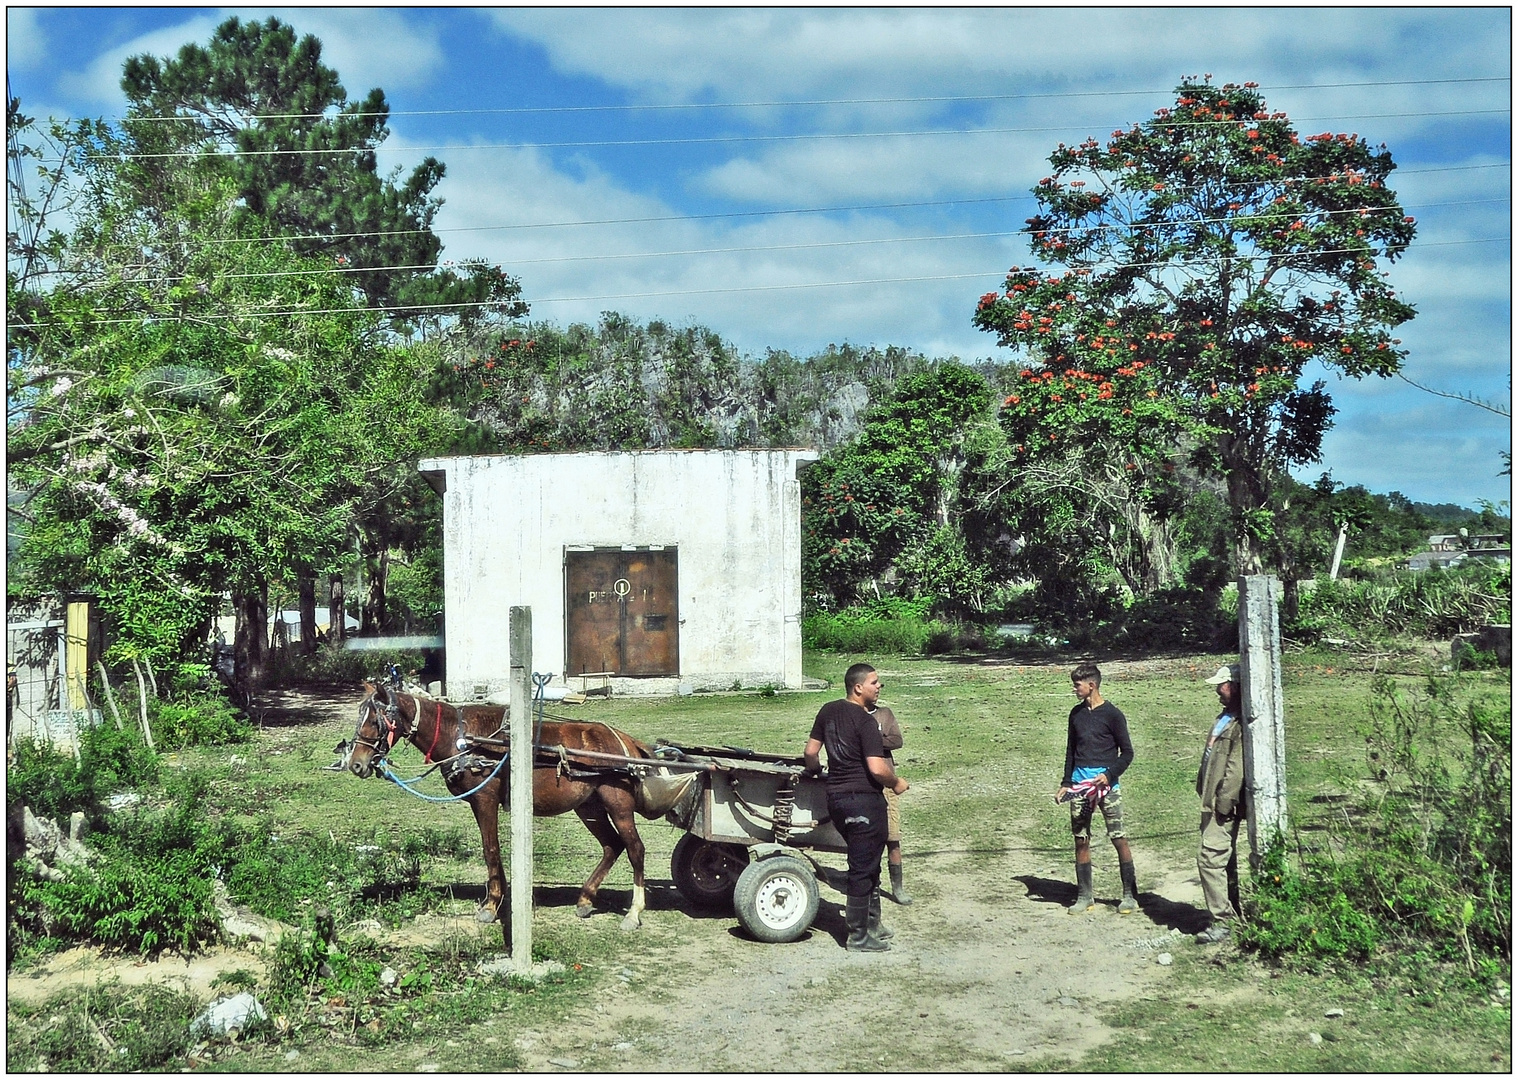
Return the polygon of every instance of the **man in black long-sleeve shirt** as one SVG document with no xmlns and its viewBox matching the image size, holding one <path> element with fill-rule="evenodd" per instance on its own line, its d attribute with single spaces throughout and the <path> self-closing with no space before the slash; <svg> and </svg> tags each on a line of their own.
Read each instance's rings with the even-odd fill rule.
<svg viewBox="0 0 1518 1080">
<path fill-rule="evenodd" d="M 1081 702 L 1070 712 L 1063 779 L 1055 800 L 1071 802 L 1071 820 L 1074 837 L 1078 894 L 1070 914 L 1082 914 L 1095 908 L 1090 848 L 1091 822 L 1095 808 L 1100 807 L 1107 833 L 1119 856 L 1123 894 L 1117 910 L 1123 915 L 1138 910 L 1135 869 L 1123 822 L 1119 777 L 1133 761 L 1134 753 L 1124 714 L 1100 694 L 1101 673 L 1094 664 L 1080 664 L 1071 675 L 1074 692 Z"/>
</svg>

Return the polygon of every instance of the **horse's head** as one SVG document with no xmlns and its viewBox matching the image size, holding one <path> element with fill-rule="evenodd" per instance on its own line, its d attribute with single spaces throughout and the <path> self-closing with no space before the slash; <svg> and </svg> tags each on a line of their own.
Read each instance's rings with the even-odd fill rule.
<svg viewBox="0 0 1518 1080">
<path fill-rule="evenodd" d="M 347 743 L 338 745 L 337 752 L 343 755 L 342 766 L 359 778 L 367 778 L 380 768 L 393 746 L 410 735 L 410 721 L 401 710 L 395 693 L 382 683 L 365 684 L 366 694 L 358 709 L 358 721 L 353 736 Z"/>
</svg>

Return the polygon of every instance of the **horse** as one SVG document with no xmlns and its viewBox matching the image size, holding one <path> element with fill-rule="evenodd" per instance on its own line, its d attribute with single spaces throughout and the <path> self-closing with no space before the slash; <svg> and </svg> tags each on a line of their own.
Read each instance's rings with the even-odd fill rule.
<svg viewBox="0 0 1518 1080">
<path fill-rule="evenodd" d="M 510 934 L 504 906 L 506 883 L 500 856 L 499 810 L 509 804 L 509 772 L 496 766 L 508 738 L 503 722 L 507 711 L 501 706 L 453 704 L 391 689 L 379 683 L 366 683 L 353 738 L 336 749 L 343 756 L 339 766 L 362 780 L 380 771 L 393 747 L 402 740 L 413 743 L 429 763 L 438 762 L 450 793 L 468 801 L 480 832 L 487 871 L 487 895 L 476 916 L 482 922 L 502 921 L 503 933 Z M 573 810 L 602 846 L 602 858 L 584 883 L 575 910 L 582 919 L 591 916 L 600 884 L 625 849 L 634 874 L 633 902 L 621 924 L 624 931 L 639 928 L 645 904 L 644 845 L 635 826 L 634 811 L 652 820 L 666 813 L 689 788 L 687 775 L 668 785 L 643 781 L 628 767 L 611 764 L 597 754 L 657 763 L 651 746 L 602 722 L 543 721 L 537 732 L 533 778 L 533 816 L 554 816 Z M 485 739 L 485 744 L 460 741 Z M 481 746 L 501 749 L 480 751 Z"/>
</svg>

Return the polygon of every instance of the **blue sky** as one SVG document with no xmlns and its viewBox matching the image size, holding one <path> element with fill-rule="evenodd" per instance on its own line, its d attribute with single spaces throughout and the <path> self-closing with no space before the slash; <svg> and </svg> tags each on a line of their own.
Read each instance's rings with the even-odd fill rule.
<svg viewBox="0 0 1518 1080">
<path fill-rule="evenodd" d="M 28 116 L 120 116 L 120 65 L 133 53 L 173 54 L 185 41 L 205 42 L 222 18 L 277 16 L 319 39 L 352 98 L 382 86 L 394 112 L 381 166 L 410 168 L 429 152 L 448 165 L 437 224 L 448 258 L 487 257 L 520 278 L 536 319 L 594 322 L 602 310 L 708 326 L 753 356 L 773 347 L 806 356 L 831 342 L 907 346 L 938 356 L 1011 358 L 969 323 L 978 296 L 1001 285 L 1007 267 L 1032 261 L 1020 229 L 1052 148 L 1149 118 L 1183 75 L 1212 73 L 1215 82 L 1252 80 L 1306 132 L 1353 131 L 1389 146 L 1400 166 L 1392 181 L 1420 233 L 1390 279 L 1420 315 L 1399 332 L 1410 352 L 1404 374 L 1431 389 L 1511 406 L 1511 15 L 1506 9 L 1401 8 L 691 9 L 484 8 L 10 8 L 6 9 L 8 77 Z M 1511 449 L 1511 421 L 1487 410 L 1427 393 L 1399 379 L 1358 382 L 1325 374 L 1339 411 L 1320 464 L 1299 471 L 1433 503 L 1511 499 L 1499 452 Z M 871 132 L 952 132 L 867 138 Z"/>
</svg>

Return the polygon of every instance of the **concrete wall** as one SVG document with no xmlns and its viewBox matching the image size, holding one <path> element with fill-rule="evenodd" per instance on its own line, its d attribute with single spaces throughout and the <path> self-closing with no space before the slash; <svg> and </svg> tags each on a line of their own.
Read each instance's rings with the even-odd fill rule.
<svg viewBox="0 0 1518 1080">
<path fill-rule="evenodd" d="M 799 466 L 816 459 L 814 450 L 661 451 L 457 457 L 423 460 L 418 468 L 444 492 L 445 600 L 447 690 L 455 700 L 479 699 L 508 689 L 508 610 L 518 604 L 533 609 L 533 670 L 556 673 L 554 683 L 562 685 L 566 651 L 564 561 L 566 548 L 663 546 L 678 548 L 679 678 L 614 679 L 615 693 L 672 693 L 682 681 L 697 689 L 772 685 L 802 687 Z"/>
</svg>

